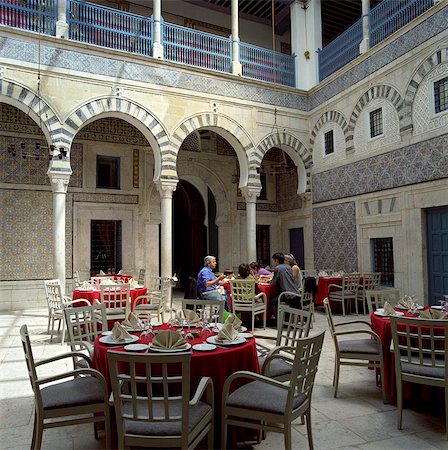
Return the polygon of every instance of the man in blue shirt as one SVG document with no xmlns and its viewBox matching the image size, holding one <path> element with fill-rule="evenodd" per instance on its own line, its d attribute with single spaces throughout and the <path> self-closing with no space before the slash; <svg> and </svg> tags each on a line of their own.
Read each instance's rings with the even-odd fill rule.
<svg viewBox="0 0 448 450">
<path fill-rule="evenodd" d="M 225 277 L 222 273 L 218 278 L 213 271 L 217 265 L 216 257 L 212 256 L 206 256 L 204 259 L 204 265 L 198 274 L 197 280 L 198 284 L 198 288 L 201 294 L 202 298 L 206 299 L 215 300 L 220 300 L 226 302 L 225 309 L 228 310 L 229 309 L 227 297 L 223 287 L 224 293 L 219 292 L 221 291 L 219 282 Z"/>
</svg>

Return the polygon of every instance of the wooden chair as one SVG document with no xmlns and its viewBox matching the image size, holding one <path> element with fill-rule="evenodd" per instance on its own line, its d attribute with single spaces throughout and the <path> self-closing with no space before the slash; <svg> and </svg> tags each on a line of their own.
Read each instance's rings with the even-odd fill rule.
<svg viewBox="0 0 448 450">
<path fill-rule="evenodd" d="M 367 290 L 364 293 L 367 303 L 369 315 L 377 309 L 383 307 L 386 301 L 392 306 L 396 306 L 400 298 L 400 292 L 398 289 L 388 288 L 383 289 Z"/>
<path fill-rule="evenodd" d="M 67 325 L 68 342 L 72 351 L 77 352 L 87 350 L 89 358 L 93 360 L 94 354 L 94 342 L 97 336 L 101 335 L 103 331 L 107 331 L 108 327 L 105 304 L 95 303 L 94 305 L 72 308 L 68 308 L 64 309 L 65 321 Z M 85 359 L 81 359 L 75 362 L 75 367 L 84 367 Z"/>
<path fill-rule="evenodd" d="M 303 275 L 303 279 L 305 279 L 307 277 L 312 277 L 317 278 L 317 273 L 316 269 L 305 269 L 301 271 Z"/>
<path fill-rule="evenodd" d="M 302 338 L 308 337 L 312 318 L 311 312 L 297 309 L 282 305 L 279 310 L 279 315 L 277 325 L 277 335 L 275 347 L 264 357 L 259 357 L 259 365 L 263 375 L 283 381 L 288 380 L 291 374 L 295 352 L 291 349 L 295 348 Z"/>
<path fill-rule="evenodd" d="M 349 310 L 351 309 L 351 304 L 354 303 L 355 307 L 356 314 L 358 314 L 357 298 L 358 294 L 359 281 L 360 277 L 359 274 L 350 274 L 342 276 L 342 285 L 333 284 L 329 284 L 328 287 L 329 292 L 328 295 L 328 299 L 334 302 L 338 302 L 342 304 L 342 308 L 343 314 L 345 317 L 346 306 L 346 302 L 348 302 Z M 337 290 L 330 291 L 333 286 Z"/>
<path fill-rule="evenodd" d="M 74 289 L 75 289 L 81 286 L 80 275 L 79 276 L 79 271 L 77 270 L 78 271 L 74 271 L 73 276 Z"/>
<path fill-rule="evenodd" d="M 54 331 L 55 321 L 59 321 L 58 328 L 59 333 L 62 323 L 62 334 L 61 343 L 63 343 L 65 338 L 65 329 L 66 329 L 63 311 L 64 309 L 69 307 L 74 304 L 81 305 L 91 304 L 86 300 L 80 299 L 72 300 L 71 297 L 63 295 L 61 285 L 59 279 L 54 279 L 50 280 L 45 280 L 44 284 L 46 295 L 48 310 L 48 319 L 47 332 L 50 333 L 50 327 L 51 329 L 51 335 L 50 342 L 52 342 Z"/>
<path fill-rule="evenodd" d="M 164 321 L 164 312 L 167 305 L 167 301 L 170 287 L 170 282 L 169 278 L 156 277 L 156 278 L 153 277 L 148 281 L 147 294 L 137 297 L 134 302 L 134 312 L 137 316 L 157 313 L 157 319 L 160 323 Z"/>
<path fill-rule="evenodd" d="M 397 428 L 402 430 L 403 392 L 403 382 L 408 382 L 440 387 L 444 389 L 445 397 L 445 410 L 446 432 L 445 439 L 448 439 L 448 365 L 446 359 L 448 347 L 448 320 L 430 320 L 415 318 L 392 316 L 390 319 L 392 334 L 394 353 L 397 396 Z"/>
<path fill-rule="evenodd" d="M 217 320 L 219 323 L 223 323 L 223 318 L 225 302 L 217 300 L 208 300 L 182 299 L 182 309 L 190 309 L 194 311 L 201 317 L 201 316 L 210 320 L 215 315 L 219 316 Z"/>
<path fill-rule="evenodd" d="M 107 320 L 124 320 L 130 312 L 130 283 L 125 284 L 109 285 L 99 284 L 100 292 L 100 302 L 105 306 L 106 312 Z"/>
<path fill-rule="evenodd" d="M 89 368 L 78 369 L 46 377 L 38 377 L 36 368 L 67 358 L 83 358 L 89 366 L 92 362 L 86 355 L 76 352 L 66 353 L 50 358 L 35 363 L 27 327 L 23 325 L 20 329 L 20 334 L 29 376 L 35 399 L 35 410 L 34 425 L 31 449 L 39 450 L 41 447 L 43 430 L 49 428 L 88 423 L 105 422 L 106 448 L 111 448 L 110 435 L 109 405 L 108 400 L 109 394 L 106 382 L 102 374 L 96 370 Z M 97 431 L 95 426 L 95 437 L 97 437 Z"/>
<path fill-rule="evenodd" d="M 264 329 L 266 329 L 267 299 L 265 293 L 255 294 L 255 287 L 256 283 L 255 280 L 237 279 L 230 280 L 232 303 L 232 311 L 235 315 L 238 311 L 245 312 L 251 312 L 252 318 L 252 324 L 251 331 L 253 332 L 254 328 L 255 316 L 261 314 L 263 315 Z"/>
<path fill-rule="evenodd" d="M 381 272 L 375 272 L 371 273 L 364 273 L 360 280 L 359 286 L 358 290 L 357 303 L 361 302 L 363 310 L 363 314 L 366 314 L 366 306 L 367 302 L 366 293 L 367 290 L 374 290 L 379 289 L 381 282 Z"/>
<path fill-rule="evenodd" d="M 292 365 L 291 375 L 288 381 L 280 381 L 258 374 L 247 371 L 238 371 L 227 378 L 223 388 L 221 435 L 221 449 L 227 448 L 227 425 L 233 425 L 253 429 L 277 432 L 284 434 L 285 449 L 291 449 L 291 423 L 298 417 L 305 416 L 306 420 L 309 448 L 313 448 L 311 421 L 310 415 L 313 385 L 322 348 L 325 331 L 316 336 L 300 339 L 292 349 L 295 353 Z M 233 391 L 232 385 L 234 381 L 247 383 Z M 287 348 L 282 348 L 287 352 Z"/>
<path fill-rule="evenodd" d="M 340 366 L 345 365 L 373 367 L 377 376 L 378 369 L 380 372 L 383 402 L 385 402 L 384 377 L 384 368 L 382 344 L 379 336 L 373 331 L 370 323 L 362 320 L 353 320 L 335 324 L 333 320 L 328 298 L 323 301 L 330 330 L 334 343 L 336 352 L 335 357 L 335 365 L 333 382 L 334 390 L 334 397 L 337 397 L 339 380 Z M 359 328 L 355 329 L 353 327 L 342 329 L 353 324 L 366 326 L 370 329 Z M 347 340 L 339 339 L 342 336 L 353 336 L 356 338 Z M 361 340 L 358 336 L 363 334 L 367 336 Z"/>
<path fill-rule="evenodd" d="M 208 449 L 213 449 L 213 381 L 208 377 L 202 378 L 192 400 L 190 400 L 190 373 L 191 353 L 182 353 L 166 355 L 149 355 L 108 351 L 108 360 L 116 418 L 119 449 L 134 447 L 149 447 L 153 448 L 172 447 L 193 449 L 207 436 Z"/>
<path fill-rule="evenodd" d="M 138 280 L 137 278 L 137 283 L 140 285 L 145 285 L 145 279 L 146 269 L 142 268 L 139 271 Z"/>
</svg>

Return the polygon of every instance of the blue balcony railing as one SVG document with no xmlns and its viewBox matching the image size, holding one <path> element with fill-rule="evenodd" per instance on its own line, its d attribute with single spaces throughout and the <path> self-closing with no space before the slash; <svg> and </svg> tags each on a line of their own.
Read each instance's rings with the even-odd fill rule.
<svg viewBox="0 0 448 450">
<path fill-rule="evenodd" d="M 197 31 L 190 28 L 164 22 L 162 22 L 162 43 L 164 50 L 164 59 L 166 60 L 200 67 L 225 72 L 230 72 L 231 68 L 231 44 L 230 39 L 203 32 Z"/>
<path fill-rule="evenodd" d="M 0 3 L 0 24 L 49 35 L 55 35 L 57 14 L 57 0 L 48 0 L 44 2 L 41 0 L 29 0 L 25 3 L 20 0 L 2 0 Z"/>
<path fill-rule="evenodd" d="M 253 45 L 241 42 L 240 45 L 240 62 L 242 66 L 242 75 L 251 78 L 280 84 L 288 86 L 295 86 L 295 67 L 294 56 L 261 48 Z"/>
<path fill-rule="evenodd" d="M 369 33 L 370 47 L 376 45 L 420 15 L 430 8 L 434 4 L 434 0 L 384 0 L 369 12 Z M 359 56 L 359 45 L 362 39 L 362 18 L 351 27 L 322 49 L 319 53 L 319 77 L 321 81 L 345 65 L 352 60 Z"/>
<path fill-rule="evenodd" d="M 152 52 L 152 19 L 120 11 L 115 9 L 97 5 L 78 0 L 71 0 L 67 2 L 67 21 L 69 25 L 69 39 L 86 43 L 147 56 L 151 56 Z"/>
</svg>

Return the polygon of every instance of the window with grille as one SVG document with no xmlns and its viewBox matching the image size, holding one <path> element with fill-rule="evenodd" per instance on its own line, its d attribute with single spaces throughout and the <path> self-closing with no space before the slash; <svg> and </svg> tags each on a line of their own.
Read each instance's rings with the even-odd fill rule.
<svg viewBox="0 0 448 450">
<path fill-rule="evenodd" d="M 330 130 L 324 134 L 324 147 L 325 155 L 328 155 L 334 153 L 334 139 L 333 130 Z"/>
<path fill-rule="evenodd" d="M 370 123 L 370 137 L 372 138 L 380 135 L 383 134 L 382 110 L 382 109 L 383 108 L 379 108 L 375 110 L 374 110 L 369 113 Z"/>
<path fill-rule="evenodd" d="M 120 157 L 115 157 L 109 156 L 97 155 L 96 176 L 97 174 L 97 188 L 116 189 L 120 189 Z"/>
<path fill-rule="evenodd" d="M 372 261 L 373 272 L 381 272 L 381 284 L 384 285 L 394 287 L 394 275 L 393 252 L 393 238 L 375 238 L 371 239 Z"/>
<path fill-rule="evenodd" d="M 91 275 L 97 275 L 101 270 L 107 273 L 115 273 L 122 268 L 122 221 L 102 220 L 91 220 Z"/>
<path fill-rule="evenodd" d="M 257 256 L 257 260 L 263 267 L 270 264 L 270 225 L 256 225 L 256 240 Z"/>
<path fill-rule="evenodd" d="M 443 111 L 448 110 L 448 76 L 439 80 L 434 83 L 434 89 L 435 113 L 439 113 Z"/>
</svg>

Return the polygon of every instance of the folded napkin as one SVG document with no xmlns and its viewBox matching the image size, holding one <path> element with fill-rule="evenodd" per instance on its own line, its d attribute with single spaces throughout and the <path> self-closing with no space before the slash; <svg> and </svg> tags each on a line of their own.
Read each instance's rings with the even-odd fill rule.
<svg viewBox="0 0 448 450">
<path fill-rule="evenodd" d="M 225 324 L 231 324 L 234 329 L 238 331 L 239 331 L 241 326 L 242 322 L 235 314 L 231 313 L 227 318 L 225 322 Z"/>
<path fill-rule="evenodd" d="M 138 281 L 133 278 L 130 278 L 128 281 L 129 285 L 130 283 L 130 288 L 133 289 L 137 288 L 139 285 L 138 286 Z"/>
<path fill-rule="evenodd" d="M 179 333 L 168 330 L 161 330 L 153 339 L 151 345 L 153 347 L 171 349 L 179 348 L 185 346 L 187 342 L 183 338 Z"/>
<path fill-rule="evenodd" d="M 119 342 L 128 340 L 132 337 L 126 330 L 119 322 L 115 322 L 114 326 L 112 330 L 112 336 L 113 340 Z"/>
<path fill-rule="evenodd" d="M 127 317 L 125 320 L 123 320 L 121 324 L 122 326 L 134 329 L 141 329 L 143 328 L 141 322 L 135 314 L 131 312 Z"/>
<path fill-rule="evenodd" d="M 220 331 L 216 337 L 216 341 L 219 342 L 231 342 L 235 340 L 239 337 L 239 335 L 238 331 L 234 329 L 232 323 L 225 323 Z"/>
<path fill-rule="evenodd" d="M 117 275 L 123 275 L 123 270 L 120 270 Z"/>
<path fill-rule="evenodd" d="M 384 304 L 384 314 L 389 316 L 393 316 L 395 315 L 395 311 L 393 307 L 386 301 Z"/>
<path fill-rule="evenodd" d="M 195 323 L 199 323 L 200 319 L 198 315 L 192 310 L 187 309 L 183 309 L 176 312 L 176 320 L 180 323 L 181 323 L 185 320 L 192 324 Z"/>
<path fill-rule="evenodd" d="M 411 297 L 410 297 L 406 295 L 403 298 L 398 301 L 398 305 L 402 306 L 402 307 L 410 309 L 409 308 L 411 307 L 412 301 Z"/>
<path fill-rule="evenodd" d="M 103 285 L 117 285 L 117 284 L 114 280 L 107 278 L 105 279 L 100 280 L 100 284 Z"/>
<path fill-rule="evenodd" d="M 447 318 L 447 313 L 439 310 L 427 309 L 420 313 L 419 317 L 423 319 L 429 319 L 434 320 L 434 319 L 438 320 L 438 319 L 442 320 Z"/>
<path fill-rule="evenodd" d="M 102 270 L 100 270 L 99 275 L 101 276 L 106 275 L 104 271 Z"/>
<path fill-rule="evenodd" d="M 324 271 L 320 271 L 318 274 L 319 277 L 326 277 L 329 275 Z"/>
<path fill-rule="evenodd" d="M 92 283 L 91 285 L 90 281 L 86 280 L 81 283 L 80 288 L 85 289 L 91 289 L 92 287 Z"/>
</svg>

